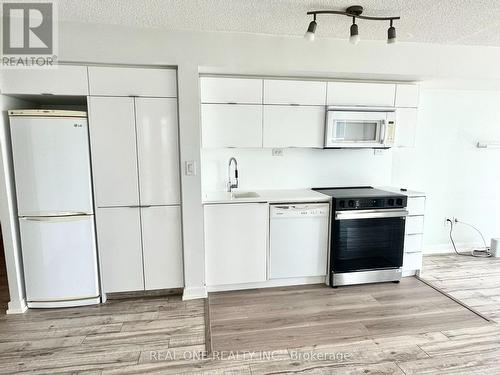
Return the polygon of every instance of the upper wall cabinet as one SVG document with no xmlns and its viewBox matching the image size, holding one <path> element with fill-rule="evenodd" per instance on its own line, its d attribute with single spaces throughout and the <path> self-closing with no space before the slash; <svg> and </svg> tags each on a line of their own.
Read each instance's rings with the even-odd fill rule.
<svg viewBox="0 0 500 375">
<path fill-rule="evenodd" d="M 396 88 L 396 92 L 395 107 L 402 107 L 417 108 L 419 99 L 419 89 L 418 85 L 414 84 L 397 84 Z"/>
<path fill-rule="evenodd" d="M 234 104 L 202 104 L 201 108 L 202 128 L 202 146 L 205 148 L 246 147 L 262 147 L 262 105 Z"/>
<path fill-rule="evenodd" d="M 327 105 L 366 106 L 394 106 L 395 94 L 396 85 L 387 83 L 368 83 L 346 82 L 328 82 L 327 87 Z"/>
<path fill-rule="evenodd" d="M 59 65 L 53 69 L 15 69 L 2 71 L 1 88 L 2 94 L 15 94 L 38 95 L 44 94 L 55 95 L 71 95 L 88 96 L 87 71 L 87 67 L 83 66 L 75 66 Z"/>
<path fill-rule="evenodd" d="M 177 96 L 176 70 L 172 69 L 135 68 L 119 67 L 105 67 L 92 66 L 88 67 L 89 79 L 90 95 L 115 96 L 175 97 Z"/>
<path fill-rule="evenodd" d="M 264 104 L 300 105 L 325 105 L 326 101 L 326 82 L 310 81 L 284 80 L 264 80 Z"/>
<path fill-rule="evenodd" d="M 324 131 L 325 111 L 324 106 L 294 106 L 268 105 L 264 107 L 263 122 L 264 126 L 263 137 L 263 147 L 298 147 L 323 148 L 324 140 Z"/>
<path fill-rule="evenodd" d="M 247 104 L 262 104 L 262 87 L 263 79 L 241 78 L 211 77 L 200 77 L 201 101 L 202 103 Z"/>
<path fill-rule="evenodd" d="M 417 118 L 418 112 L 417 108 L 396 108 L 396 147 L 414 147 L 416 138 Z"/>
</svg>

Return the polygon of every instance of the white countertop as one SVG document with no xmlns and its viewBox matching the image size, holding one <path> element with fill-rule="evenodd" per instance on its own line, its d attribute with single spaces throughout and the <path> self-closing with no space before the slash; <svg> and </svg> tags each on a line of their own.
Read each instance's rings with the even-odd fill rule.
<svg viewBox="0 0 500 375">
<path fill-rule="evenodd" d="M 413 190 L 408 189 L 407 191 L 401 191 L 399 187 L 383 186 L 376 186 L 376 188 L 402 194 L 406 195 L 409 197 L 424 197 L 427 195 L 423 192 L 421 192 Z"/>
<path fill-rule="evenodd" d="M 214 204 L 237 203 L 254 203 L 258 202 L 277 203 L 315 202 L 329 202 L 329 197 L 325 195 L 309 189 L 298 189 L 296 190 L 234 190 L 234 192 L 244 192 L 251 191 L 257 193 L 258 197 L 233 198 L 231 193 L 218 191 L 204 193 L 202 199 L 203 204 Z"/>
</svg>

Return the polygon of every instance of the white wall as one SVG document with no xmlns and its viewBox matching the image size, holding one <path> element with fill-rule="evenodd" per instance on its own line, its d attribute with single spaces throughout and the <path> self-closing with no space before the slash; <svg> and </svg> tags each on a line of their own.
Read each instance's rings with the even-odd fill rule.
<svg viewBox="0 0 500 375">
<path fill-rule="evenodd" d="M 500 149 L 478 149 L 475 144 L 479 141 L 500 141 L 500 91 L 432 90 L 423 90 L 421 94 L 416 146 L 414 149 L 393 149 L 393 184 L 407 186 L 425 191 L 428 195 L 425 223 L 425 247 L 428 251 L 450 248 L 448 229 L 444 224 L 445 217 L 456 217 L 460 220 L 473 224 L 482 231 L 488 244 L 491 237 L 500 237 Z M 463 226 L 456 226 L 456 241 L 463 245 L 483 245 L 480 236 L 471 229 Z"/>
<path fill-rule="evenodd" d="M 285 148 L 282 156 L 272 156 L 272 149 L 202 149 L 202 189 L 206 192 L 226 189 L 228 160 L 232 156 L 237 157 L 239 173 L 239 188 L 244 189 L 295 189 L 317 187 L 341 186 L 380 185 L 391 185 L 392 161 L 391 150 L 383 150 L 381 155 L 374 155 L 374 150 L 333 150 Z"/>
<path fill-rule="evenodd" d="M 202 72 L 342 78 L 415 80 L 425 80 L 425 86 L 463 88 L 500 89 L 500 70 L 497 65 L 500 60 L 500 48 L 449 46 L 407 43 L 388 46 L 383 42 L 362 42 L 354 47 L 345 40 L 320 39 L 313 43 L 308 43 L 302 38 L 229 33 L 168 32 L 160 29 L 147 30 L 121 27 L 74 23 L 61 23 L 59 29 L 59 60 L 70 62 L 173 65 L 179 68 L 179 104 L 181 163 L 191 159 L 200 164 L 200 137 L 198 73 Z M 186 288 L 194 296 L 203 294 L 204 271 L 203 222 L 201 199 L 201 179 L 199 175 L 194 177 L 182 176 L 185 277 Z M 284 159 L 292 160 L 292 152 Z M 296 183 L 290 180 L 290 186 Z"/>
</svg>

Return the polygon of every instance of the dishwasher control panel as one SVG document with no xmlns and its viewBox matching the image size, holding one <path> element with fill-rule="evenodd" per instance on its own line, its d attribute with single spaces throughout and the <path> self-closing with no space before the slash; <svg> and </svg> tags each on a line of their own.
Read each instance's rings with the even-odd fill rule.
<svg viewBox="0 0 500 375">
<path fill-rule="evenodd" d="M 280 217 L 315 217 L 328 216 L 329 212 L 329 203 L 321 203 L 319 204 L 278 204 L 270 206 L 270 216 L 275 218 Z"/>
</svg>

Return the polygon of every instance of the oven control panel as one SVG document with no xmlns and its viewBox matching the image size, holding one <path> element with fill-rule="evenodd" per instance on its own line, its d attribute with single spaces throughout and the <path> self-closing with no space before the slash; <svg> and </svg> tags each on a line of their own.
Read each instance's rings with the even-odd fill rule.
<svg viewBox="0 0 500 375">
<path fill-rule="evenodd" d="M 337 199 L 334 199 L 335 209 L 338 210 L 352 210 L 375 209 L 381 209 L 402 208 L 406 207 L 407 201 L 407 196 L 396 196 L 394 197 L 370 198 Z"/>
</svg>

